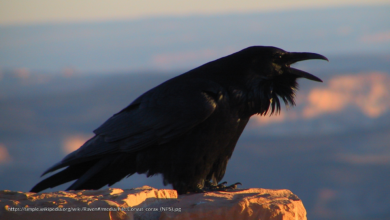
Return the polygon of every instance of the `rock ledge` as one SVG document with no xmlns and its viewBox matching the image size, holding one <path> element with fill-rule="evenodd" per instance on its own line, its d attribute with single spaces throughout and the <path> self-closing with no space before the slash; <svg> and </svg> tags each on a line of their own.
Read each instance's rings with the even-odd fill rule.
<svg viewBox="0 0 390 220">
<path fill-rule="evenodd" d="M 257 188 L 232 190 L 225 192 L 213 192 L 183 195 L 178 196 L 176 190 L 166 189 L 157 189 L 147 186 L 125 190 L 113 188 L 98 190 L 62 191 L 47 193 L 35 193 L 4 190 L 0 191 L 0 219 L 16 220 L 21 219 L 53 219 L 57 220 L 94 219 L 111 219 L 115 220 L 136 219 L 211 219 L 215 220 L 224 219 L 235 219 L 290 220 L 306 220 L 306 211 L 300 199 L 290 191 L 285 189 L 275 190 Z"/>
</svg>

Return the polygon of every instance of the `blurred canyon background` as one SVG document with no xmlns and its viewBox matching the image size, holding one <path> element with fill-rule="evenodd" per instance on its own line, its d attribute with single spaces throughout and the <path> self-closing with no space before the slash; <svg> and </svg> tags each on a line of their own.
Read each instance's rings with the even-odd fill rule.
<svg viewBox="0 0 390 220">
<path fill-rule="evenodd" d="M 133 1 L 118 4 L 108 1 L 86 1 L 82 4 L 77 1 L 55 3 L 43 0 L 25 2 L 17 1 L 0 1 L 0 190 L 28 191 L 38 182 L 43 171 L 83 144 L 92 135 L 92 131 L 143 93 L 170 78 L 210 61 L 253 45 L 276 46 L 288 51 L 316 52 L 328 57 L 330 62 L 312 60 L 298 63 L 294 67 L 310 72 L 325 81 L 321 83 L 301 79 L 295 106 L 289 109 L 283 107 L 280 115 L 254 116 L 241 137 L 229 162 L 224 180 L 233 183 L 239 181 L 243 183 L 242 188 L 289 189 L 301 198 L 308 212 L 308 219 L 348 219 L 369 220 L 390 219 L 390 3 L 385 1 L 342 1 L 318 1 L 318 4 L 302 0 L 292 4 L 287 1 L 271 4 L 260 1 L 240 1 L 240 6 L 232 1 L 188 1 L 194 4 L 192 8 L 172 0 L 163 5 L 157 1 L 150 1 L 147 5 Z M 144 185 L 165 188 L 159 175 L 148 179 L 143 175 L 134 175 L 112 186 L 127 189 Z M 50 190 L 63 190 L 71 183 Z"/>
</svg>

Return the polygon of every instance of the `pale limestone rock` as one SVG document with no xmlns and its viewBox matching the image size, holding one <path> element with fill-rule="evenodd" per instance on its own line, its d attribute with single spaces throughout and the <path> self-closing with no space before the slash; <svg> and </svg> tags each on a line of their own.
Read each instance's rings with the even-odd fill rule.
<svg viewBox="0 0 390 220">
<path fill-rule="evenodd" d="M 164 189 L 159 190 L 148 186 L 125 190 L 112 188 L 101 190 L 62 191 L 50 193 L 28 193 L 5 190 L 0 191 L 0 219 L 14 220 L 23 219 L 61 220 L 94 219 L 130 220 L 135 219 L 211 219 L 215 220 L 226 219 L 299 220 L 306 220 L 306 211 L 300 199 L 289 190 L 251 189 L 238 189 L 225 192 L 214 192 L 182 195 L 178 196 L 176 190 Z M 43 208 L 54 209 L 51 211 L 12 211 L 13 208 Z M 65 208 L 67 211 L 58 211 L 59 208 Z M 77 211 L 72 209 L 79 209 L 85 211 Z"/>
</svg>

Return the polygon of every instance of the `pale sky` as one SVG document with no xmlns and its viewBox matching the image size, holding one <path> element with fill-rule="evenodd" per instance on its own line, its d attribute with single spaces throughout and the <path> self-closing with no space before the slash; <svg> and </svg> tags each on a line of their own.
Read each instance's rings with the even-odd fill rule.
<svg viewBox="0 0 390 220">
<path fill-rule="evenodd" d="M 96 21 L 119 20 L 143 18 L 161 16 L 175 16 L 188 15 L 211 14 L 236 13 L 287 10 L 309 8 L 331 7 L 344 6 L 373 5 L 390 4 L 390 0 L 319 0 L 315 1 L 311 0 L 277 0 L 273 1 L 253 0 L 243 0 L 239 1 L 235 0 L 163 0 L 0 0 L 0 25 L 29 24 L 45 23 L 68 22 Z"/>
</svg>

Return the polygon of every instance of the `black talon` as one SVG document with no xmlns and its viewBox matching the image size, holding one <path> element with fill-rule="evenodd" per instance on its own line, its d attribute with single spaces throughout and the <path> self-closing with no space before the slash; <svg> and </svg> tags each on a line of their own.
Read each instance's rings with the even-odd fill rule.
<svg viewBox="0 0 390 220">
<path fill-rule="evenodd" d="M 236 183 L 231 185 L 226 187 L 226 188 L 233 189 L 237 189 L 238 187 L 238 185 L 242 185 L 242 183 L 238 182 Z"/>
<path fill-rule="evenodd" d="M 227 186 L 224 186 L 228 183 L 225 181 L 217 185 L 218 188 L 224 188 Z"/>
<path fill-rule="evenodd" d="M 237 182 L 231 185 L 227 186 L 226 187 L 227 182 L 225 181 L 219 184 L 214 184 L 209 181 L 209 180 L 205 180 L 207 181 L 204 181 L 204 184 L 203 188 L 200 188 L 199 185 L 195 191 L 196 193 L 200 193 L 218 191 L 225 191 L 233 189 L 237 189 L 238 187 L 236 186 L 241 185 L 243 184 L 239 182 Z"/>
</svg>

